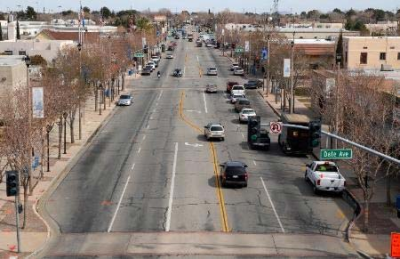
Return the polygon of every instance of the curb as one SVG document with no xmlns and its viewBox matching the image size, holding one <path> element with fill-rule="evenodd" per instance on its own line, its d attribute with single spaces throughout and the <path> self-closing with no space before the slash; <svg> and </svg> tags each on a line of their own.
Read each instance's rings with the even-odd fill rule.
<svg viewBox="0 0 400 259">
<path fill-rule="evenodd" d="M 82 142 L 80 149 L 71 159 L 67 164 L 63 170 L 53 179 L 48 188 L 36 201 L 34 205 L 34 211 L 37 216 L 44 222 L 48 231 L 47 237 L 45 242 L 37 249 L 32 253 L 25 258 L 32 258 L 42 252 L 46 246 L 51 237 L 54 233 L 58 234 L 60 231 L 58 226 L 48 214 L 45 208 L 45 203 L 49 197 L 54 191 L 66 176 L 82 153 L 86 150 L 87 146 L 97 134 L 102 127 L 104 127 L 115 112 L 115 104 L 111 111 L 103 120 L 98 126 L 90 135 L 86 140 Z M 46 222 L 45 218 L 49 219 Z M 55 225 L 52 227 L 49 225 Z"/>
<path fill-rule="evenodd" d="M 259 90 L 257 91 L 258 93 L 264 100 L 273 111 L 279 118 L 281 116 L 281 112 L 279 112 L 276 108 L 271 105 L 269 101 L 265 99 L 263 94 L 262 91 Z"/>
</svg>

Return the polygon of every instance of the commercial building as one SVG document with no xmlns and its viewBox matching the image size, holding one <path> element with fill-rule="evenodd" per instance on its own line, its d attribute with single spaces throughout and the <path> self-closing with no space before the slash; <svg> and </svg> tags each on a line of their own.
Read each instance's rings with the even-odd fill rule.
<svg viewBox="0 0 400 259">
<path fill-rule="evenodd" d="M 0 100 L 7 97 L 9 93 L 15 90 L 22 89 L 26 88 L 27 84 L 27 71 L 26 65 L 24 60 L 24 56 L 17 55 L 11 56 L 4 55 L 0 55 Z"/>
<path fill-rule="evenodd" d="M 400 69 L 400 37 L 343 37 L 344 67 L 350 70 L 363 69 L 387 70 Z"/>
</svg>

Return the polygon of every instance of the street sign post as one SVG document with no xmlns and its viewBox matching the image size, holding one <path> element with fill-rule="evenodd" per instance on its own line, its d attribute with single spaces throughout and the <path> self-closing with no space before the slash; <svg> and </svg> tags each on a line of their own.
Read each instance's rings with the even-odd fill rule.
<svg viewBox="0 0 400 259">
<path fill-rule="evenodd" d="M 270 132 L 276 134 L 277 134 L 281 133 L 282 129 L 282 122 L 270 122 Z"/>
<path fill-rule="evenodd" d="M 331 159 L 339 160 L 352 159 L 353 156 L 352 149 L 321 149 L 320 152 L 320 158 L 321 160 L 328 159 L 333 160 Z"/>
</svg>

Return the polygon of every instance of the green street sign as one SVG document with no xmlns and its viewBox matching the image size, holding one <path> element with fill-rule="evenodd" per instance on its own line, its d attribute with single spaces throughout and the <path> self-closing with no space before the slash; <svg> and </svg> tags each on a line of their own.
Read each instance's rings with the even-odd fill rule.
<svg viewBox="0 0 400 259">
<path fill-rule="evenodd" d="M 136 52 L 135 54 L 134 52 L 134 57 L 139 58 L 143 58 L 144 57 L 144 53 L 140 52 Z"/>
<path fill-rule="evenodd" d="M 348 159 L 352 159 L 353 157 L 352 149 L 321 149 L 320 152 L 320 159 L 322 160 L 326 159 L 333 160 L 331 159 L 341 160 Z"/>
</svg>

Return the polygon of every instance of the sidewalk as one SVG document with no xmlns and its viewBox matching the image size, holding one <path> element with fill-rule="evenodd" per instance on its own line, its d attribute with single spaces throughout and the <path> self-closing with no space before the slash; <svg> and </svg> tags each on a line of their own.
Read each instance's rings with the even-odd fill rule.
<svg viewBox="0 0 400 259">
<path fill-rule="evenodd" d="M 362 232 L 363 220 L 363 215 L 356 219 L 354 224 L 351 229 L 350 234 L 350 242 L 355 249 L 361 254 L 366 257 L 383 258 L 388 254 L 390 255 L 390 232 L 400 232 L 400 219 L 397 218 L 397 214 L 394 206 L 390 207 L 386 206 L 386 182 L 382 181 L 377 184 L 375 194 L 370 204 L 369 223 L 370 221 L 368 234 Z M 356 199 L 362 207 L 363 195 L 362 190 L 359 186 L 356 178 L 349 167 L 345 164 L 339 162 L 342 174 L 346 179 L 347 185 L 347 189 Z M 296 96 L 294 113 L 305 114 L 311 117 L 316 117 L 309 108 L 310 104 L 309 98 L 300 97 Z M 263 97 L 266 102 L 274 111 L 278 116 L 282 111 L 280 101 L 276 102 L 275 95 L 270 93 L 266 96 L 260 89 L 259 94 Z M 395 196 L 400 193 L 400 183 L 398 179 L 392 180 L 392 200 L 395 201 Z M 315 154 L 319 153 L 319 150 L 315 150 Z"/>
<path fill-rule="evenodd" d="M 57 179 L 62 176 L 67 166 L 97 131 L 107 120 L 113 114 L 115 105 L 111 101 L 111 105 L 106 100 L 106 110 L 102 110 L 102 116 L 99 112 L 94 110 L 94 97 L 87 100 L 83 108 L 82 127 L 82 139 L 78 140 L 78 118 L 75 122 L 75 143 L 71 144 L 70 142 L 69 125 L 67 125 L 67 154 L 62 154 L 61 160 L 57 158 L 58 152 L 58 126 L 54 127 L 50 135 L 50 172 L 47 172 L 47 164 L 45 161 L 44 170 L 44 176 L 35 187 L 31 196 L 28 197 L 26 210 L 27 214 L 26 229 L 20 229 L 21 250 L 20 254 L 16 253 L 17 249 L 16 229 L 15 222 L 16 222 L 14 197 L 6 197 L 6 193 L 5 178 L 0 185 L 0 258 L 9 258 L 17 256 L 21 258 L 26 256 L 41 248 L 50 236 L 50 231 L 49 227 L 42 219 L 36 210 L 37 203 L 40 198 L 53 183 Z M 125 92 L 128 85 L 131 85 L 135 77 L 126 75 L 125 80 Z M 20 227 L 22 226 L 23 218 L 23 212 L 19 216 Z M 23 205 L 23 195 L 21 195 L 21 201 Z M 137 80 L 141 76 L 136 76 Z"/>
</svg>

